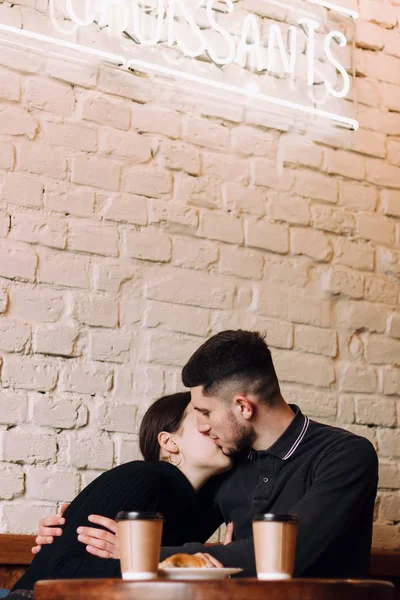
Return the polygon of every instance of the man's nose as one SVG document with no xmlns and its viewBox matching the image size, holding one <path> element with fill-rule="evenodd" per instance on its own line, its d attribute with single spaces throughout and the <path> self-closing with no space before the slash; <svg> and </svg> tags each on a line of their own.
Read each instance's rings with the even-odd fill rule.
<svg viewBox="0 0 400 600">
<path fill-rule="evenodd" d="M 198 418 L 197 421 L 197 428 L 200 433 L 205 433 L 209 432 L 211 428 L 210 424 L 207 423 Z"/>
</svg>

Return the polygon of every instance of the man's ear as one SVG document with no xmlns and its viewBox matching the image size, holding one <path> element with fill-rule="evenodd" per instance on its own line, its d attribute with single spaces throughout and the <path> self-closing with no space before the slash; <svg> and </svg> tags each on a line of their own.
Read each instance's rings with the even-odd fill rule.
<svg viewBox="0 0 400 600">
<path fill-rule="evenodd" d="M 242 417 L 246 420 L 250 420 L 254 413 L 254 406 L 251 400 L 245 395 L 240 395 L 235 398 L 235 404 L 239 410 Z"/>
<path fill-rule="evenodd" d="M 158 442 L 160 446 L 161 451 L 161 455 L 167 453 L 167 455 L 172 454 L 179 454 L 179 449 L 171 434 L 167 432 L 163 431 L 158 434 Z M 163 454 L 163 450 L 165 451 Z"/>
</svg>

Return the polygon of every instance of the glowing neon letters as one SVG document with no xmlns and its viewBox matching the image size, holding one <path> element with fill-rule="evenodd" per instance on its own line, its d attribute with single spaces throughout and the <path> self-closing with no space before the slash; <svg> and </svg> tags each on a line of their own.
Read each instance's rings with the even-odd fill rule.
<svg viewBox="0 0 400 600">
<path fill-rule="evenodd" d="M 287 44 L 283 37 L 282 29 L 276 24 L 271 24 L 267 37 L 267 44 L 262 44 L 259 23 L 255 15 L 249 14 L 243 19 L 240 35 L 236 38 L 217 22 L 214 0 L 199 0 L 195 5 L 185 0 L 157 0 L 151 35 L 145 35 L 143 22 L 144 10 L 139 5 L 137 0 L 65 0 L 65 6 L 69 20 L 74 24 L 73 29 L 61 28 L 55 16 L 57 0 L 50 0 L 50 15 L 55 27 L 65 33 L 74 33 L 78 27 L 86 27 L 95 22 L 100 26 L 113 25 L 113 30 L 118 29 L 120 34 L 129 27 L 133 32 L 133 37 L 138 44 L 154 46 L 166 41 L 170 47 L 175 46 L 186 56 L 196 58 L 206 53 L 217 66 L 223 66 L 233 63 L 244 64 L 254 71 L 273 72 L 276 65 L 281 65 L 286 73 L 293 74 L 298 60 L 298 49 L 299 36 L 306 37 L 307 51 L 307 80 L 309 87 L 314 84 L 316 32 L 321 25 L 316 21 L 308 18 L 298 19 L 299 27 L 289 26 L 287 34 Z M 326 62 L 339 72 L 339 82 L 334 85 L 325 77 L 324 84 L 328 94 L 336 98 L 343 98 L 348 94 L 350 86 L 350 78 L 344 67 L 334 55 L 332 51 L 334 42 L 338 48 L 347 45 L 346 37 L 339 31 L 331 31 L 324 36 L 323 47 Z M 209 29 L 220 36 L 220 46 L 225 51 L 217 50 L 210 38 L 196 22 L 195 10 L 205 6 Z M 191 32 L 190 38 L 182 39 L 176 29 L 177 17 L 182 19 Z M 223 0 L 228 14 L 235 10 L 232 0 Z M 167 30 L 166 40 L 162 36 L 165 29 Z M 307 0 L 315 5 L 318 0 Z M 318 5 L 325 4 L 319 0 Z"/>
<path fill-rule="evenodd" d="M 350 79 L 345 67 L 336 55 L 342 56 L 347 40 L 341 31 L 329 31 L 326 25 L 326 15 L 321 18 L 322 26 L 313 16 L 312 4 L 318 12 L 323 7 L 345 18 L 356 19 L 359 13 L 325 0 L 300 0 L 301 7 L 291 12 L 291 25 L 277 24 L 240 9 L 241 1 L 229 0 L 50 0 L 48 13 L 55 35 L 49 35 L 0 23 L 0 35 L 18 37 L 20 42 L 36 48 L 50 44 L 59 51 L 72 50 L 82 55 L 92 56 L 121 67 L 151 74 L 158 74 L 192 84 L 206 85 L 216 92 L 223 91 L 238 97 L 251 98 L 259 102 L 326 119 L 354 130 L 358 128 L 357 120 L 347 115 L 352 106 L 346 97 L 350 90 Z M 264 0 L 290 9 L 289 0 Z M 203 61 L 207 57 L 215 65 L 207 64 Z M 297 20 L 292 17 L 299 12 L 301 16 Z M 87 44 L 86 30 L 90 34 Z M 196 11 L 201 11 L 200 19 Z"/>
</svg>

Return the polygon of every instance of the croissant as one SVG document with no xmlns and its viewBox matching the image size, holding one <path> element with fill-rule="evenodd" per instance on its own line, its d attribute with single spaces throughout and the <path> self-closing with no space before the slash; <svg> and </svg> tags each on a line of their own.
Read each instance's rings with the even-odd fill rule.
<svg viewBox="0 0 400 600">
<path fill-rule="evenodd" d="M 208 566 L 205 559 L 199 556 L 191 555 L 183 553 L 179 553 L 171 556 L 159 564 L 159 569 L 170 568 L 204 568 Z"/>
</svg>

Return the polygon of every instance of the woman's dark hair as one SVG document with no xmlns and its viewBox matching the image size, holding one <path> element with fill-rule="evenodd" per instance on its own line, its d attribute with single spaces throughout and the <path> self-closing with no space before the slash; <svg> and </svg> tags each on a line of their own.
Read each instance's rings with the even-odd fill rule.
<svg viewBox="0 0 400 600">
<path fill-rule="evenodd" d="M 178 431 L 185 416 L 186 410 L 191 399 L 190 392 L 182 392 L 158 398 L 147 410 L 142 420 L 139 431 L 139 447 L 145 461 L 153 463 L 158 462 L 159 458 L 160 447 L 158 441 L 158 434 L 163 431 L 173 433 Z"/>
<path fill-rule="evenodd" d="M 204 343 L 192 356 L 184 367 L 182 373 L 183 384 L 189 388 L 202 386 L 204 395 L 217 395 L 222 397 L 228 387 L 240 388 L 256 395 L 265 403 L 273 404 L 280 394 L 280 390 L 270 351 L 263 336 L 257 332 L 238 330 L 228 330 L 216 334 Z"/>
</svg>

